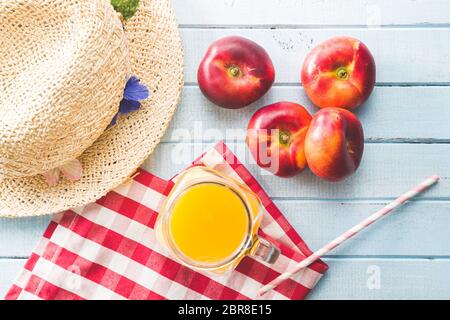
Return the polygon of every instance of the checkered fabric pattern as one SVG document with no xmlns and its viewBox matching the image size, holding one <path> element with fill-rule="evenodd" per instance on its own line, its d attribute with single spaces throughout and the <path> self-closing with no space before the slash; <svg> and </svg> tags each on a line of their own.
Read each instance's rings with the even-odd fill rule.
<svg viewBox="0 0 450 320">
<path fill-rule="evenodd" d="M 264 216 L 260 231 L 261 235 L 274 241 L 282 251 L 280 257 L 274 265 L 268 265 L 247 256 L 228 277 L 212 277 L 189 269 L 168 256 L 165 250 L 156 242 L 154 228 L 159 208 L 173 186 L 173 182 L 161 179 L 143 170 L 130 182 L 121 186 L 93 204 L 55 215 L 36 248 L 7 294 L 5 299 L 230 299 L 258 299 L 257 290 L 281 273 L 293 266 L 311 252 L 303 241 L 257 182 L 224 143 L 219 143 L 194 162 L 195 165 L 206 165 L 247 184 L 261 199 L 265 208 Z M 265 299 L 303 299 L 316 284 L 329 267 L 319 260 L 263 297 Z"/>
</svg>

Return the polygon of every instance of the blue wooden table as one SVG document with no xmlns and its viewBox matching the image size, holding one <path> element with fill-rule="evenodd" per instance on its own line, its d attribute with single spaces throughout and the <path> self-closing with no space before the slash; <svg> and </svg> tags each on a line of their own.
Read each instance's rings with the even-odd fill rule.
<svg viewBox="0 0 450 320">
<path fill-rule="evenodd" d="M 169 178 L 217 140 L 224 139 L 248 166 L 312 249 L 316 249 L 430 174 L 436 173 L 442 176 L 441 182 L 431 190 L 326 257 L 331 269 L 311 294 L 310 299 L 364 299 L 368 298 L 391 299 L 450 299 L 450 15 L 450 1 L 442 0 L 366 0 L 173 0 L 185 48 L 185 86 L 180 107 L 164 140 L 144 166 L 164 178 Z M 333 184 L 320 181 L 308 172 L 291 179 L 281 179 L 262 173 L 251 161 L 244 145 L 244 129 L 253 112 L 263 105 L 281 100 L 299 102 L 315 113 L 299 82 L 299 71 L 305 55 L 315 44 L 335 35 L 355 36 L 366 43 L 373 53 L 377 64 L 377 86 L 371 98 L 357 113 L 363 123 L 366 136 L 366 151 L 359 171 L 346 181 Z M 264 46 L 272 57 L 277 73 L 275 86 L 262 100 L 243 110 L 232 111 L 216 108 L 202 96 L 196 82 L 196 69 L 208 45 L 214 40 L 225 35 L 241 35 L 254 40 Z M 0 219 L 0 294 L 3 295 L 26 260 L 49 221 L 49 216 L 16 220 Z"/>
</svg>

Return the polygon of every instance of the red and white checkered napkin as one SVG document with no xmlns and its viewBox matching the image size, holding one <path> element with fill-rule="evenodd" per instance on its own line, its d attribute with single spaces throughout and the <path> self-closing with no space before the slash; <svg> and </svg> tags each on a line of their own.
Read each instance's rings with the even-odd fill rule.
<svg viewBox="0 0 450 320">
<path fill-rule="evenodd" d="M 266 209 L 261 228 L 261 234 L 275 241 L 283 252 L 276 263 L 270 266 L 247 256 L 227 278 L 210 277 L 187 268 L 168 257 L 166 251 L 157 243 L 153 229 L 159 207 L 173 185 L 170 181 L 163 180 L 141 169 L 132 182 L 123 185 L 96 202 L 87 206 L 55 215 L 36 248 L 15 283 L 6 295 L 6 299 L 256 299 L 258 289 L 311 253 L 303 241 L 252 176 L 223 143 L 219 143 L 195 162 L 204 164 L 246 183 L 261 199 Z M 315 285 L 327 269 L 327 265 L 320 261 L 310 266 L 291 280 L 285 282 L 275 290 L 265 295 L 263 299 L 303 299 Z"/>
</svg>

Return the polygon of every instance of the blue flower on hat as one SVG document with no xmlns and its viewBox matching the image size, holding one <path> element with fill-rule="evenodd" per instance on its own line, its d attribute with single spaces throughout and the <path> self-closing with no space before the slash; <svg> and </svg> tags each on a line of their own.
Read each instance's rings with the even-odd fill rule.
<svg viewBox="0 0 450 320">
<path fill-rule="evenodd" d="M 144 85 L 140 83 L 140 81 L 137 77 L 133 76 L 127 81 L 124 91 L 124 95 L 119 107 L 119 111 L 112 120 L 111 125 L 115 125 L 117 121 L 119 114 L 127 114 L 139 110 L 141 106 L 141 101 L 149 98 L 149 92 L 148 88 Z"/>
</svg>

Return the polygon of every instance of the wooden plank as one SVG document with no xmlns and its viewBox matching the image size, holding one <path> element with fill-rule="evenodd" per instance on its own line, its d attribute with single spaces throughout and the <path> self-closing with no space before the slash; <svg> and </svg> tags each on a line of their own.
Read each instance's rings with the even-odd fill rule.
<svg viewBox="0 0 450 320">
<path fill-rule="evenodd" d="M 450 155 L 450 144 L 399 144 L 395 143 L 385 144 L 370 143 L 365 145 L 365 151 L 362 163 L 357 173 L 344 181 L 336 183 L 321 181 L 310 172 L 306 171 L 294 178 L 286 179 L 276 177 L 260 169 L 255 164 L 244 143 L 235 143 L 229 142 L 229 146 L 247 166 L 252 173 L 272 197 L 281 198 L 313 199 L 392 198 L 402 193 L 432 174 L 439 174 L 443 179 L 424 195 L 428 198 L 434 197 L 444 199 L 450 196 L 450 163 L 447 159 Z M 147 169 L 164 178 L 169 178 L 184 168 L 203 152 L 209 149 L 214 143 L 164 143 L 159 145 L 154 153 L 144 165 Z"/>
<path fill-rule="evenodd" d="M 426 201 L 413 201 L 363 232 L 348 242 L 339 247 L 328 256 L 365 255 L 398 255 L 421 256 L 450 256 L 450 249 L 448 245 L 450 241 L 450 202 Z M 385 205 L 387 201 L 345 201 L 337 202 L 301 201 L 295 200 L 293 201 L 275 201 L 278 206 L 312 250 L 317 250 L 324 245 Z"/>
<path fill-rule="evenodd" d="M 197 68 L 208 46 L 215 40 L 227 35 L 240 35 L 251 39 L 264 46 L 272 58 L 276 71 L 276 83 L 299 83 L 300 70 L 307 52 L 318 43 L 335 36 L 344 35 L 355 37 L 366 43 L 373 53 L 377 66 L 377 83 L 404 83 L 408 84 L 427 83 L 443 83 L 448 84 L 450 80 L 450 64 L 441 63 L 449 58 L 447 54 L 450 50 L 450 42 L 443 40 L 450 38 L 450 28 L 404 29 L 342 29 L 338 30 L 302 29 L 213 29 L 181 29 L 185 50 L 185 80 L 189 83 L 196 83 Z"/>
<path fill-rule="evenodd" d="M 14 219 L 4 218 L 0 218 L 0 257 L 25 257 L 29 256 L 46 229 L 51 219 L 51 216 L 43 216 L 41 217 L 35 217 Z"/>
<path fill-rule="evenodd" d="M 414 25 L 445 24 L 449 23 L 448 13 L 450 9 L 449 1 L 443 0 L 398 0 L 394 1 L 388 0 L 367 1 L 353 0 L 338 1 L 334 0 L 323 0 L 317 1 L 303 0 L 214 0 L 213 7 L 210 0 L 173 0 L 173 4 L 179 23 L 183 25 L 204 26 L 256 26 L 278 25 L 283 26 L 287 25 L 310 26 L 340 26 L 357 25 L 370 27 L 392 25 Z"/>
<path fill-rule="evenodd" d="M 331 256 L 374 255 L 383 255 L 434 256 L 450 256 L 450 248 L 448 244 L 450 240 L 450 202 L 442 201 L 415 201 L 391 215 L 384 221 L 372 227 L 335 251 Z M 280 200 L 275 202 L 294 227 L 310 247 L 315 250 L 331 240 L 385 204 L 385 201 L 314 201 Z M 0 219 L 0 257 L 27 257 L 41 237 L 50 217 L 41 217 L 17 220 Z"/>
<path fill-rule="evenodd" d="M 360 107 L 356 112 L 364 126 L 366 141 L 398 141 L 402 142 L 421 141 L 450 141 L 450 128 L 448 121 L 450 90 L 446 87 L 377 87 L 371 97 L 364 106 Z M 188 86 L 184 88 L 181 103 L 168 131 L 164 137 L 164 141 L 193 141 L 198 142 L 224 139 L 245 141 L 245 130 L 249 120 L 255 111 L 262 106 L 279 101 L 290 101 L 302 104 L 313 114 L 318 110 L 308 99 L 302 87 L 298 86 L 275 87 L 263 98 L 247 108 L 236 110 L 230 110 L 217 107 L 205 98 L 197 86 Z"/>
<path fill-rule="evenodd" d="M 3 299 L 5 295 L 15 280 L 22 268 L 26 261 L 25 259 L 0 259 L 0 299 Z"/>
<path fill-rule="evenodd" d="M 325 259 L 331 268 L 310 294 L 309 299 L 450 299 L 450 291 L 448 290 L 450 261 L 446 259 L 431 260 L 427 259 L 373 259 Z M 0 297 L 4 296 L 24 264 L 25 260 L 1 259 L 0 264 Z M 380 276 L 379 288 L 377 288 L 375 272 L 379 272 Z M 370 281 L 375 278 L 375 282 Z"/>
<path fill-rule="evenodd" d="M 406 259 L 402 260 L 382 259 L 325 259 L 330 267 L 329 271 L 309 296 L 310 299 L 450 299 L 449 285 L 450 281 L 450 275 L 448 271 L 450 267 L 450 260 L 440 260 Z M 380 285 L 377 290 L 376 281 L 376 272 L 380 275 Z"/>
</svg>

